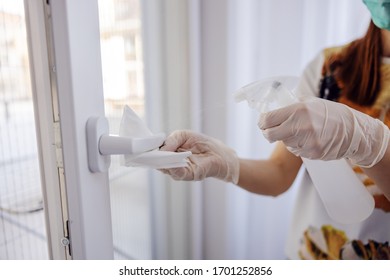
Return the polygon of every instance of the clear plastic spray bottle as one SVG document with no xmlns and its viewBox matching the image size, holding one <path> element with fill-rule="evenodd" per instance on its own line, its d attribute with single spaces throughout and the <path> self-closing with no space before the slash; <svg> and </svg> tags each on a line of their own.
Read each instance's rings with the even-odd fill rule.
<svg viewBox="0 0 390 280">
<path fill-rule="evenodd" d="M 374 199 L 354 172 L 351 167 L 345 159 L 326 161 L 302 158 L 303 162 L 324 205 L 330 217 L 339 223 L 350 224 L 361 222 L 371 215 L 374 208 Z M 283 76 L 279 77 L 270 78 L 252 83 L 238 90 L 235 94 L 235 98 L 237 102 L 246 100 L 251 108 L 256 109 L 258 112 L 263 113 L 290 105 L 299 101 L 294 92 L 299 80 L 297 77 Z"/>
</svg>

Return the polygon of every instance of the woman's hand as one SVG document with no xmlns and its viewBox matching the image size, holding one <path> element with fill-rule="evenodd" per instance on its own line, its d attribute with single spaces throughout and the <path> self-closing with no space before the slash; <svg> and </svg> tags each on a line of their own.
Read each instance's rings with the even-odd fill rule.
<svg viewBox="0 0 390 280">
<path fill-rule="evenodd" d="M 159 149 L 163 151 L 175 151 L 180 152 L 187 151 L 191 151 L 192 155 L 188 158 L 189 162 L 187 167 L 166 169 L 162 169 L 161 171 L 169 175 L 176 180 L 184 180 L 188 181 L 195 180 L 202 180 L 207 177 L 214 177 L 231 183 L 237 184 L 239 177 L 239 161 L 235 151 L 225 145 L 225 144 L 218 140 L 205 135 L 185 130 L 181 131 L 175 131 L 166 139 L 164 145 Z"/>
<path fill-rule="evenodd" d="M 286 107 L 262 114 L 259 119 L 258 125 L 267 139 L 271 142 L 278 141 L 282 141 L 292 153 L 298 156 L 311 159 L 330 160 L 334 160 L 342 158 L 346 158 L 350 159 L 352 163 L 365 168 L 370 168 L 379 162 L 383 157 L 388 146 L 390 136 L 389 128 L 380 121 L 340 103 L 330 101 L 318 98 L 311 98 Z"/>
</svg>

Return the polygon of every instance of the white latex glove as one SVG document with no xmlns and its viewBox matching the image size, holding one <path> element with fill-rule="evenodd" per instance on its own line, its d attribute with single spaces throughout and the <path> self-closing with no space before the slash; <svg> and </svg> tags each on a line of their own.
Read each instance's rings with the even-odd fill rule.
<svg viewBox="0 0 390 280">
<path fill-rule="evenodd" d="M 389 139 L 389 128 L 380 121 L 340 103 L 330 101 L 319 98 L 311 98 L 298 103 L 260 115 L 258 126 L 262 130 L 264 135 L 270 142 L 282 140 L 289 150 L 296 155 L 309 159 L 332 160 L 343 158 L 350 159 L 351 163 L 366 168 L 372 167 L 382 159 L 386 150 Z"/>
<path fill-rule="evenodd" d="M 214 177 L 231 183 L 237 184 L 239 176 L 239 161 L 235 151 L 228 147 L 220 141 L 211 137 L 185 130 L 183 131 L 175 131 L 166 139 L 164 145 L 159 149 L 163 151 L 175 151 L 180 152 L 187 151 L 191 151 L 192 155 L 188 157 L 189 163 L 187 167 L 166 169 L 162 169 L 161 171 L 169 175 L 176 180 L 183 180 L 187 181 L 194 180 L 202 180 L 207 177 Z"/>
</svg>

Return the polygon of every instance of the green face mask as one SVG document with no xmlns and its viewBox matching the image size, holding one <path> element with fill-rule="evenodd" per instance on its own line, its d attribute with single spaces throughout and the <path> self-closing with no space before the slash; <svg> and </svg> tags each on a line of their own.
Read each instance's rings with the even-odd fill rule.
<svg viewBox="0 0 390 280">
<path fill-rule="evenodd" d="M 378 28 L 390 30 L 390 0 L 363 0 L 364 3 L 367 7 L 371 14 L 371 17 L 374 23 Z"/>
</svg>

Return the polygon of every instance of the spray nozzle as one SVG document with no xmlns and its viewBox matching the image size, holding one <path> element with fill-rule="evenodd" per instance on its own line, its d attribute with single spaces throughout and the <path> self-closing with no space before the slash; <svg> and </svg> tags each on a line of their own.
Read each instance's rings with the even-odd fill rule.
<svg viewBox="0 0 390 280">
<path fill-rule="evenodd" d="M 299 78 L 291 76 L 284 76 L 280 77 L 273 77 L 254 82 L 240 89 L 234 94 L 236 102 L 246 100 L 251 108 L 263 113 L 273 110 L 295 103 L 297 99 L 293 91 L 298 84 Z"/>
</svg>

